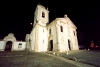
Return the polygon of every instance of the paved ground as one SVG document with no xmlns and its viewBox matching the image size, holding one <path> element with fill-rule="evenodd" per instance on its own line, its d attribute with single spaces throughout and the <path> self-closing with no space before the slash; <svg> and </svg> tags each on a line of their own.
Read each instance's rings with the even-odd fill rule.
<svg viewBox="0 0 100 67">
<path fill-rule="evenodd" d="M 87 64 L 93 65 L 97 67 L 100 67 L 100 50 L 82 50 L 78 51 L 73 51 L 67 52 L 70 54 L 67 55 L 64 53 L 58 55 L 61 56 L 67 59 L 74 59 L 74 57 L 80 62 Z"/>
<path fill-rule="evenodd" d="M 50 56 L 40 53 L 26 52 L 21 52 L 15 51 L 17 52 L 0 52 L 0 67 L 67 67 L 65 66 L 70 67 L 77 67 L 77 66 L 70 63 L 64 62 L 66 61 L 61 61 L 61 60 L 56 58 L 52 56 Z"/>
<path fill-rule="evenodd" d="M 56 56 L 50 54 L 44 53 L 29 52 L 22 51 L 20 52 L 16 51 L 12 52 L 5 52 L 1 51 L 0 54 L 0 67 L 96 67 L 96 66 L 85 64 L 75 61 L 70 60 L 68 59 L 64 59 L 66 58 L 69 56 L 71 56 L 69 57 L 73 56 L 73 54 L 76 56 L 73 51 L 71 54 L 70 52 L 70 55 L 66 56 L 67 55 L 62 54 L 60 56 Z M 78 53 L 78 52 L 75 54 L 80 54 L 82 53 Z M 64 56 L 62 57 L 59 57 L 62 56 Z M 82 54 L 81 56 L 83 56 Z M 64 58 L 63 57 L 66 57 Z"/>
</svg>

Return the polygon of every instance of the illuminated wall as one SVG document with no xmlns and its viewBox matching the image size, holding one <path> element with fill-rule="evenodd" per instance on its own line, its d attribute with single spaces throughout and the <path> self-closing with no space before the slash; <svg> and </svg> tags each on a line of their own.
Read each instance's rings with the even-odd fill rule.
<svg viewBox="0 0 100 67">
<path fill-rule="evenodd" d="M 77 38 L 76 28 L 77 30 L 77 28 L 74 24 L 67 16 L 68 15 L 63 15 L 65 16 L 61 18 L 57 18 L 54 20 L 49 24 L 48 23 L 49 22 L 49 13 L 48 8 L 47 10 L 44 6 L 40 5 L 37 5 L 34 15 L 34 20 L 33 31 L 32 29 L 30 37 L 31 39 L 32 50 L 36 51 L 34 52 L 50 51 L 58 51 L 62 52 L 72 50 L 79 50 Z M 47 27 L 47 23 L 49 25 Z M 50 32 L 51 29 L 51 34 Z"/>
<path fill-rule="evenodd" d="M 13 46 L 12 47 L 13 51 L 20 51 L 24 50 L 25 52 L 26 46 L 26 42 L 14 42 Z"/>
</svg>

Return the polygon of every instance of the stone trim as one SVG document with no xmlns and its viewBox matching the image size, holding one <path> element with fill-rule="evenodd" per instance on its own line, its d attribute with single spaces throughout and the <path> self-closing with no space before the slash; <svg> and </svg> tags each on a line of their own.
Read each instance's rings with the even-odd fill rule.
<svg viewBox="0 0 100 67">
<path fill-rule="evenodd" d="M 46 28 L 47 27 L 39 24 L 37 24 L 37 25 L 38 25 Z"/>
<path fill-rule="evenodd" d="M 68 18 L 69 22 L 70 20 L 72 24 L 77 30 L 77 28 L 73 22 Z"/>
<path fill-rule="evenodd" d="M 57 22 L 56 21 L 58 20 L 55 20 L 51 22 L 47 27 L 47 29 L 50 29 L 53 24 L 54 26 Z"/>
</svg>

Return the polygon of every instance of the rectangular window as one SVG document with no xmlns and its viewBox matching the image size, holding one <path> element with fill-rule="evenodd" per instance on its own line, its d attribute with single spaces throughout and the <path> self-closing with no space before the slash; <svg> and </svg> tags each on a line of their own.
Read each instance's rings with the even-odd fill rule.
<svg viewBox="0 0 100 67">
<path fill-rule="evenodd" d="M 75 31 L 73 31 L 74 35 L 75 37 Z"/>
<path fill-rule="evenodd" d="M 43 42 L 44 44 L 44 40 L 43 38 Z"/>
<path fill-rule="evenodd" d="M 18 48 L 22 48 L 22 43 L 19 43 Z"/>
<path fill-rule="evenodd" d="M 61 32 L 63 32 L 63 27 L 61 25 L 60 28 Z"/>
<path fill-rule="evenodd" d="M 43 31 L 44 33 L 44 28 Z"/>
<path fill-rule="evenodd" d="M 51 29 L 49 29 L 49 34 L 51 34 Z"/>
</svg>

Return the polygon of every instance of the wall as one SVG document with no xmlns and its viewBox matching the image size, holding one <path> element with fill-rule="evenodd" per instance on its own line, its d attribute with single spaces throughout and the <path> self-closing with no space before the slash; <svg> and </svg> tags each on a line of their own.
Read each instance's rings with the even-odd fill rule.
<svg viewBox="0 0 100 67">
<path fill-rule="evenodd" d="M 26 42 L 18 42 L 14 42 L 13 47 L 13 51 L 25 50 L 26 48 Z M 20 43 L 22 44 L 20 49 L 19 47 L 18 49 L 19 44 Z"/>
<path fill-rule="evenodd" d="M 53 35 L 53 51 L 57 51 L 58 50 L 57 39 L 57 35 L 56 24 L 53 24 L 51 27 L 51 35 Z"/>
<path fill-rule="evenodd" d="M 4 50 L 4 41 L 0 41 L 0 51 Z"/>
<path fill-rule="evenodd" d="M 37 5 L 35 12 L 34 20 L 34 24 L 33 27 L 36 23 L 36 19 L 37 19 L 39 24 L 45 26 L 46 26 L 45 22 L 46 24 L 49 20 L 49 14 L 48 16 L 49 12 L 47 9 L 44 9 L 46 8 L 41 5 Z M 42 18 L 42 12 L 46 13 L 45 14 L 45 18 Z M 42 22 L 42 23 L 41 24 L 41 22 Z M 43 23 L 44 23 L 44 24 L 43 25 Z"/>
<path fill-rule="evenodd" d="M 67 25 L 59 21 L 57 21 L 57 28 L 58 32 L 57 30 L 58 38 L 58 43 L 60 53 L 61 52 L 69 50 L 68 49 L 68 32 Z M 61 32 L 60 26 L 62 26 L 63 30 L 63 32 Z"/>
<path fill-rule="evenodd" d="M 77 35 L 74 36 L 73 30 L 74 31 L 76 32 L 76 28 L 73 28 L 71 21 L 67 20 L 65 21 L 62 19 L 59 21 L 58 19 L 57 23 L 56 27 L 57 26 L 58 42 L 58 46 L 60 47 L 58 47 L 60 52 L 66 51 L 69 50 L 68 39 L 70 40 L 70 46 L 71 50 L 78 50 L 78 44 L 77 39 Z M 60 27 L 61 25 L 63 28 L 63 32 L 61 32 Z M 63 20 L 63 22 L 61 21 Z M 68 23 L 67 24 L 67 22 L 68 22 Z M 76 33 L 75 32 L 75 34 L 76 34 Z"/>
<path fill-rule="evenodd" d="M 40 31 L 36 34 L 38 34 L 38 52 L 45 51 L 47 51 L 48 40 L 47 33 L 47 29 L 45 27 L 39 26 L 38 31 Z"/>
<path fill-rule="evenodd" d="M 25 38 L 26 44 L 26 49 L 29 50 L 30 50 L 30 45 L 29 41 L 30 37 L 29 38 L 30 34 L 26 34 L 26 40 Z"/>
<path fill-rule="evenodd" d="M 31 42 L 30 41 L 31 48 L 29 49 L 33 51 L 35 49 L 36 39 L 36 27 L 37 29 L 36 25 L 31 32 L 30 36 Z"/>
<path fill-rule="evenodd" d="M 33 33 L 31 33 L 29 37 L 30 38 L 29 42 L 30 50 L 31 51 L 33 47 L 32 36 L 33 38 Z"/>
<path fill-rule="evenodd" d="M 44 8 L 46 7 L 42 8 L 41 6 L 38 6 L 37 18 L 43 20 L 44 22 L 48 22 L 49 21 L 48 17 L 49 19 L 48 15 L 49 16 L 48 14 L 50 12 L 46 9 Z M 42 10 L 45 14 L 45 19 L 43 18 L 42 17 Z"/>
</svg>

